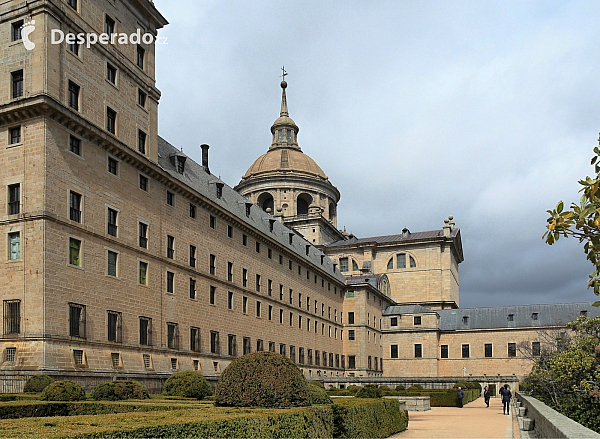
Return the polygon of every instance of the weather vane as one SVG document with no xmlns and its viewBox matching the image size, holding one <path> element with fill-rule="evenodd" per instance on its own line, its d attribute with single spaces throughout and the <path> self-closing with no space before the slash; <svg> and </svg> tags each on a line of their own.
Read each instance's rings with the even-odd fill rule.
<svg viewBox="0 0 600 439">
<path fill-rule="evenodd" d="M 289 75 L 288 74 L 285 69 L 284 66 L 281 68 L 282 72 L 282 80 L 285 81 L 285 76 Z"/>
</svg>

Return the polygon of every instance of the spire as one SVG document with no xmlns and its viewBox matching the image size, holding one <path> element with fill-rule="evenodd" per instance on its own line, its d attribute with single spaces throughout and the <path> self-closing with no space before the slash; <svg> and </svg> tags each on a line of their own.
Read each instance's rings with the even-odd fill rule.
<svg viewBox="0 0 600 439">
<path fill-rule="evenodd" d="M 271 128 L 271 131 L 273 135 L 272 143 L 269 149 L 282 148 L 286 149 L 289 148 L 300 150 L 297 140 L 297 136 L 299 129 L 293 120 L 289 116 L 286 93 L 287 83 L 284 78 L 288 73 L 286 72 L 284 67 L 282 67 L 282 77 L 283 79 L 281 83 L 282 92 L 282 96 L 280 116 L 274 123 Z"/>
<path fill-rule="evenodd" d="M 286 93 L 285 89 L 287 88 L 287 84 L 286 80 L 281 82 L 282 94 L 282 99 L 280 116 L 282 117 L 285 116 L 289 116 L 287 104 Z"/>
</svg>

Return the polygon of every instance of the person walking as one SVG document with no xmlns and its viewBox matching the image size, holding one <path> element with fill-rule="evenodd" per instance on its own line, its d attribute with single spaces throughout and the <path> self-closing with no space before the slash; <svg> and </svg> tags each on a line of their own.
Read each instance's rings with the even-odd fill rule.
<svg viewBox="0 0 600 439">
<path fill-rule="evenodd" d="M 463 407 L 464 392 L 461 387 L 458 387 L 457 395 L 458 403 L 458 407 L 461 408 Z"/>
<path fill-rule="evenodd" d="M 511 414 L 509 412 L 510 402 L 512 395 L 509 389 L 509 388 L 508 384 L 506 384 L 500 389 L 499 393 L 502 397 L 503 409 L 503 413 L 507 415 Z"/>
<path fill-rule="evenodd" d="M 489 408 L 489 403 L 491 395 L 489 388 L 490 387 L 486 385 L 484 388 L 484 392 L 483 393 L 484 399 L 486 406 L 486 408 Z"/>
</svg>

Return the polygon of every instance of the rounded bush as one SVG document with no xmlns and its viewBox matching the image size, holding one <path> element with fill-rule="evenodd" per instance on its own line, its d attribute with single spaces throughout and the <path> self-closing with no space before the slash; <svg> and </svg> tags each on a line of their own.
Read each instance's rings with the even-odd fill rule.
<svg viewBox="0 0 600 439">
<path fill-rule="evenodd" d="M 406 390 L 411 391 L 419 391 L 423 390 L 423 386 L 418 384 L 411 386 L 406 389 Z"/>
<path fill-rule="evenodd" d="M 355 394 L 363 387 L 355 385 L 351 385 L 347 387 L 347 389 L 350 393 Z"/>
<path fill-rule="evenodd" d="M 50 384 L 45 388 L 40 397 L 41 400 L 54 401 L 78 401 L 86 399 L 85 391 L 81 385 L 71 381 L 57 381 Z"/>
<path fill-rule="evenodd" d="M 163 394 L 169 396 L 176 396 L 192 398 L 201 400 L 208 396 L 212 395 L 212 388 L 205 378 L 201 373 L 194 371 L 182 371 L 174 374 L 169 377 L 166 382 L 163 390 Z"/>
<path fill-rule="evenodd" d="M 234 359 L 223 372 L 217 385 L 215 405 L 220 406 L 281 408 L 307 406 L 311 404 L 309 387 L 307 381 L 298 367 L 289 359 L 281 355 L 271 352 L 257 352 Z"/>
<path fill-rule="evenodd" d="M 91 397 L 96 400 L 103 400 L 114 401 L 132 399 L 149 399 L 149 394 L 147 389 L 137 381 L 125 380 L 123 381 L 112 381 L 103 383 L 95 387 L 91 393 Z"/>
<path fill-rule="evenodd" d="M 360 389 L 356 394 L 355 397 L 358 398 L 381 398 L 383 394 L 382 390 L 375 385 L 368 384 Z"/>
<path fill-rule="evenodd" d="M 50 384 L 54 382 L 54 379 L 47 375 L 34 375 L 29 378 L 26 383 L 23 390 L 24 393 L 37 393 L 41 392 Z"/>
<path fill-rule="evenodd" d="M 322 404 L 333 404 L 333 402 L 320 382 L 309 382 L 310 400 L 311 404 L 315 405 Z"/>
</svg>

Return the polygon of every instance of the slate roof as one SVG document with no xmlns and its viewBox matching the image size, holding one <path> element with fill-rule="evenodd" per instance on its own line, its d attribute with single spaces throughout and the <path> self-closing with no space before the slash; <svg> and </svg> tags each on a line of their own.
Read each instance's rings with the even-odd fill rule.
<svg viewBox="0 0 600 439">
<path fill-rule="evenodd" d="M 250 216 L 246 217 L 246 203 L 250 201 L 242 196 L 228 185 L 224 184 L 221 198 L 216 198 L 216 182 L 224 183 L 214 175 L 207 173 L 201 165 L 195 162 L 175 147 L 159 136 L 158 141 L 159 166 L 173 178 L 180 181 L 221 207 L 243 223 L 276 241 L 283 247 L 296 254 L 297 257 L 319 268 L 343 283 L 346 278 L 337 270 L 333 269 L 334 263 L 326 254 L 321 265 L 321 257 L 324 253 L 312 245 L 302 237 L 286 227 L 278 221 L 274 221 L 273 232 L 270 231 L 270 220 L 275 218 L 253 204 L 250 210 Z M 178 173 L 175 166 L 175 161 L 171 158 L 176 155 L 186 157 L 184 175 Z M 289 233 L 294 233 L 293 244 L 289 244 Z M 306 245 L 309 245 L 309 255 L 306 255 Z"/>
<path fill-rule="evenodd" d="M 367 283 L 379 290 L 381 282 L 381 279 L 386 275 L 382 274 L 369 274 L 371 275 L 357 276 L 351 276 L 346 278 L 346 285 L 351 285 L 356 284 Z"/>
<path fill-rule="evenodd" d="M 440 312 L 438 311 L 434 311 L 430 308 L 419 305 L 399 305 L 395 306 L 391 306 L 385 309 L 383 313 L 384 316 L 396 315 L 407 314 L 419 314 L 423 313 Z"/>
<path fill-rule="evenodd" d="M 444 238 L 444 234 L 442 229 L 438 230 L 419 232 L 411 232 L 404 234 L 400 234 L 381 236 L 362 238 L 353 237 L 347 240 L 341 240 L 327 245 L 327 247 L 350 246 L 358 244 L 363 244 L 372 243 L 381 244 L 416 241 L 429 240 L 440 238 Z M 449 239 L 459 236 L 460 229 L 456 228 L 452 230 Z"/>
</svg>

